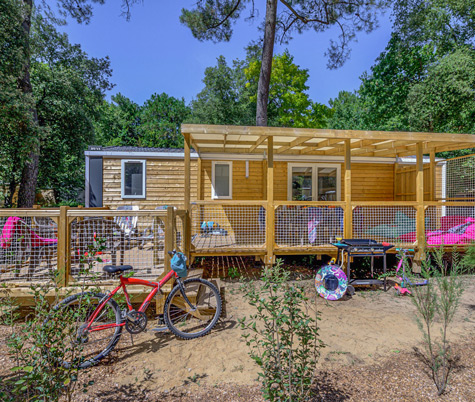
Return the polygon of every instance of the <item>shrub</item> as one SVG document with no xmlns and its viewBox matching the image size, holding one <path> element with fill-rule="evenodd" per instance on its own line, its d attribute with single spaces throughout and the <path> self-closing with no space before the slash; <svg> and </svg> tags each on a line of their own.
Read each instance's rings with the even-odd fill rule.
<svg viewBox="0 0 475 402">
<path fill-rule="evenodd" d="M 448 384 L 451 360 L 452 358 L 448 338 L 449 328 L 460 302 L 464 287 L 461 275 L 464 265 L 460 261 L 459 255 L 454 251 L 452 255 L 450 267 L 444 256 L 443 246 L 431 252 L 431 257 L 422 262 L 422 275 L 429 283 L 424 286 L 416 286 L 412 288 L 413 302 L 416 307 L 416 316 L 419 327 L 423 334 L 425 349 L 425 358 L 431 370 L 432 378 L 436 386 L 439 395 L 444 393 Z M 437 324 L 440 328 L 440 338 L 435 337 L 434 328 Z"/>
<path fill-rule="evenodd" d="M 53 273 L 50 282 L 30 287 L 34 300 L 33 312 L 24 321 L 15 323 L 16 316 L 14 312 L 15 302 L 4 288 L 0 300 L 0 308 L 11 312 L 7 317 L 6 324 L 10 325 L 11 331 L 7 339 L 7 343 L 11 357 L 14 363 L 12 376 L 6 380 L 3 388 L 0 392 L 0 399 L 7 401 L 25 400 L 30 401 L 58 401 L 62 399 L 71 401 L 74 394 L 79 388 L 85 391 L 93 382 L 84 380 L 88 370 L 79 370 L 73 365 L 62 365 L 61 361 L 77 359 L 81 354 L 83 347 L 81 342 L 74 342 L 77 338 L 76 327 L 70 324 L 75 322 L 77 311 L 51 308 L 50 300 L 56 305 L 61 299 L 61 289 L 56 285 L 57 273 Z M 104 247 L 105 240 L 95 238 L 88 248 L 88 252 L 80 256 L 81 274 L 90 276 L 95 263 L 102 261 L 100 256 Z M 84 281 L 80 289 L 84 292 L 86 285 Z M 84 381 L 78 381 L 81 376 Z"/>
<path fill-rule="evenodd" d="M 240 320 L 241 328 L 246 331 L 243 335 L 250 350 L 249 354 L 261 369 L 259 373 L 264 397 L 268 400 L 295 401 L 307 400 L 310 396 L 314 382 L 320 349 L 323 345 L 319 338 L 317 320 L 309 314 L 309 303 L 303 287 L 293 283 L 289 283 L 289 273 L 282 268 L 282 263 L 279 259 L 276 265 L 265 269 L 262 278 L 262 283 L 250 282 L 241 287 L 249 304 L 256 308 L 256 313 L 247 318 Z"/>
</svg>

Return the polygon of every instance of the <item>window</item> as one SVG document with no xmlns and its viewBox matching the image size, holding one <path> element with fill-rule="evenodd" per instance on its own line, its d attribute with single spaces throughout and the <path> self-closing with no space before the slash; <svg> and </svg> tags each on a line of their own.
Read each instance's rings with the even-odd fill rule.
<svg viewBox="0 0 475 402">
<path fill-rule="evenodd" d="M 146 179 L 146 160 L 122 160 L 121 189 L 121 194 L 122 198 L 145 198 L 146 191 L 145 187 Z"/>
<path fill-rule="evenodd" d="M 212 162 L 212 199 L 232 199 L 232 162 Z"/>
<path fill-rule="evenodd" d="M 340 201 L 341 176 L 341 166 L 338 164 L 296 164 L 288 163 L 288 199 L 294 201 Z"/>
</svg>

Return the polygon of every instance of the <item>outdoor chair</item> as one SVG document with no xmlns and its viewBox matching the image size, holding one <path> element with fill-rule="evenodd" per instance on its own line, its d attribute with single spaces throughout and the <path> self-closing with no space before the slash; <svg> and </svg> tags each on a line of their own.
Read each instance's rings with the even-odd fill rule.
<svg viewBox="0 0 475 402">
<path fill-rule="evenodd" d="M 135 239 L 136 240 L 139 234 L 137 229 L 138 217 L 136 216 L 118 216 L 114 218 L 114 222 L 119 226 L 124 235 L 124 237 L 127 242 L 128 246 L 130 249 L 131 241 Z M 117 211 L 138 211 L 140 206 L 133 205 L 126 205 L 117 207 Z"/>
<path fill-rule="evenodd" d="M 165 228 L 163 220 L 157 218 L 153 218 L 151 225 L 144 229 L 141 235 L 141 242 L 139 248 L 144 248 L 145 244 L 149 241 L 158 241 L 160 247 L 160 244 L 163 244 L 165 237 Z M 154 210 L 165 210 L 169 207 L 165 206 L 157 206 Z M 178 237 L 178 232 L 177 235 Z"/>
<path fill-rule="evenodd" d="M 98 239 L 105 239 L 103 254 L 102 258 L 107 260 L 107 255 L 110 255 L 112 265 L 116 265 L 117 261 L 117 255 L 119 252 L 119 265 L 123 265 L 126 239 L 126 234 L 118 224 L 114 220 L 98 217 L 88 218 L 78 222 L 74 222 L 71 226 L 71 245 L 72 249 L 71 254 L 73 262 L 79 262 L 79 255 L 84 255 L 88 250 L 88 246 L 92 244 L 94 240 L 94 235 Z"/>
</svg>

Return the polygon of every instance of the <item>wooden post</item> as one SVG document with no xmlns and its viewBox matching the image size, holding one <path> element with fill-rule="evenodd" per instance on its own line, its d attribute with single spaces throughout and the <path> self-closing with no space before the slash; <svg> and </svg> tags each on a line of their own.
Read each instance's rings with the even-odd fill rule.
<svg viewBox="0 0 475 402">
<path fill-rule="evenodd" d="M 433 151 L 430 151 L 430 188 L 429 193 L 430 191 L 430 196 L 429 200 L 431 201 L 435 201 L 436 195 L 436 172 L 435 155 L 435 151 L 431 150 Z"/>
<path fill-rule="evenodd" d="M 60 214 L 58 224 L 58 229 L 57 258 L 57 263 L 58 273 L 57 282 L 60 287 L 66 287 L 68 282 L 70 271 L 70 253 L 69 232 L 69 228 L 67 212 L 69 208 L 68 206 L 60 206 Z"/>
<path fill-rule="evenodd" d="M 420 263 L 425 257 L 424 251 L 425 245 L 425 220 L 424 197 L 424 182 L 423 159 L 423 152 L 422 143 L 418 142 L 416 145 L 416 200 L 417 204 L 416 227 L 418 251 L 415 257 L 415 263 L 413 266 L 413 272 L 420 272 Z"/>
<path fill-rule="evenodd" d="M 274 222 L 275 218 L 274 203 L 274 172 L 273 149 L 273 137 L 269 136 L 267 139 L 267 197 L 266 224 L 266 243 L 267 248 L 266 261 L 266 265 L 269 266 L 274 264 L 274 237 L 275 226 Z"/>
<path fill-rule="evenodd" d="M 202 177 L 202 162 L 201 158 L 198 158 L 197 165 L 197 199 L 199 200 L 203 200 L 203 196 Z"/>
<path fill-rule="evenodd" d="M 185 188 L 184 199 L 184 206 L 186 213 L 184 219 L 184 253 L 188 259 L 190 259 L 191 239 L 191 176 L 190 143 L 190 133 L 184 133 L 184 172 L 185 176 L 184 181 Z"/>
<path fill-rule="evenodd" d="M 345 142 L 345 163 L 344 161 L 345 169 L 344 181 L 345 183 L 345 201 L 344 226 L 344 238 L 353 238 L 352 227 L 352 208 L 351 201 L 352 195 L 351 164 L 351 140 L 347 139 Z"/>
<path fill-rule="evenodd" d="M 171 269 L 171 257 L 168 253 L 169 251 L 173 251 L 175 247 L 176 229 L 176 221 L 175 208 L 170 206 L 167 209 L 167 216 L 165 222 L 165 228 L 164 251 L 164 274 L 168 273 Z"/>
</svg>

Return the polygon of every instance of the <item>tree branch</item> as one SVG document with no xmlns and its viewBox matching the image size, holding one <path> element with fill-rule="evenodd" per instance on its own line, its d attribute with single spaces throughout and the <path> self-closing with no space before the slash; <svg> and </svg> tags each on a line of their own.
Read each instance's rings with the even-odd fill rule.
<svg viewBox="0 0 475 402">
<path fill-rule="evenodd" d="M 226 15 L 224 19 L 217 23 L 216 25 L 208 27 L 208 30 L 215 29 L 217 28 L 226 22 L 230 17 L 237 9 L 239 6 L 241 2 L 241 0 L 238 0 L 232 10 Z"/>
<path fill-rule="evenodd" d="M 286 6 L 296 18 L 305 24 L 309 23 L 310 22 L 318 22 L 327 25 L 331 24 L 330 23 L 328 19 L 328 13 L 326 8 L 325 6 L 326 16 L 326 21 L 318 19 L 308 19 L 302 16 L 285 0 L 280 0 L 280 2 Z"/>
</svg>

